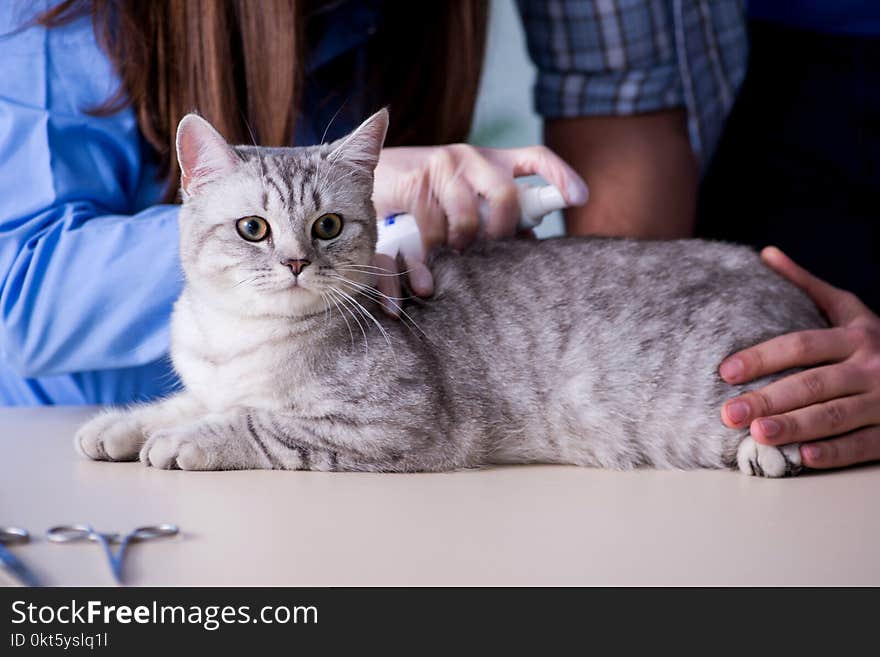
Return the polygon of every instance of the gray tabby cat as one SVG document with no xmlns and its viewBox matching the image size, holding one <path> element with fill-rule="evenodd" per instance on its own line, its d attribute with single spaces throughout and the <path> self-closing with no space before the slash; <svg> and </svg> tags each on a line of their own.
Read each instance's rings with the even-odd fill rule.
<svg viewBox="0 0 880 657">
<path fill-rule="evenodd" d="M 343 140 L 315 147 L 271 149 L 229 145 L 206 121 L 193 114 L 182 119 L 177 136 L 184 200 L 180 215 L 180 252 L 187 285 L 172 314 L 172 360 L 186 389 L 165 401 L 102 413 L 76 433 L 76 448 L 92 459 L 141 461 L 154 467 L 202 470 L 263 468 L 362 471 L 441 471 L 499 463 L 562 463 L 611 468 L 729 468 L 774 477 L 798 473 L 801 462 L 797 444 L 780 449 L 755 443 L 745 430 L 726 429 L 718 414 L 723 400 L 752 386 L 727 386 L 716 373 L 719 362 L 732 351 L 783 333 L 827 325 L 808 297 L 773 273 L 747 248 L 693 240 L 654 242 L 620 239 L 562 238 L 539 242 L 519 240 L 484 243 L 461 255 L 446 251 L 434 258 L 435 295 L 408 305 L 400 321 L 385 317 L 378 307 L 371 262 L 378 230 L 371 198 L 373 175 L 389 120 L 383 109 Z"/>
</svg>

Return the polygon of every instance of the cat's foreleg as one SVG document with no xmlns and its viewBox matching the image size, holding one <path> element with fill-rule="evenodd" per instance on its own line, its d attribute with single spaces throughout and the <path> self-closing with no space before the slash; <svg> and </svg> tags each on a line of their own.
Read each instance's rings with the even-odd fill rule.
<svg viewBox="0 0 880 657">
<path fill-rule="evenodd" d="M 159 402 L 135 405 L 125 408 L 111 408 L 94 417 L 80 428 L 74 436 L 74 445 L 77 451 L 94 460 L 127 461 L 136 460 L 147 436 L 154 432 L 180 423 L 189 421 L 203 413 L 202 407 L 192 398 L 185 393 L 180 393 Z"/>
<path fill-rule="evenodd" d="M 150 436 L 139 455 L 145 465 L 168 469 L 203 470 L 270 469 L 335 471 L 375 471 L 396 472 L 456 469 L 469 465 L 455 442 L 424 432 L 408 431 L 397 434 L 387 427 L 357 424 L 338 418 L 307 418 L 261 410 L 250 409 L 223 415 L 208 416 L 196 422 L 160 431 Z"/>
</svg>

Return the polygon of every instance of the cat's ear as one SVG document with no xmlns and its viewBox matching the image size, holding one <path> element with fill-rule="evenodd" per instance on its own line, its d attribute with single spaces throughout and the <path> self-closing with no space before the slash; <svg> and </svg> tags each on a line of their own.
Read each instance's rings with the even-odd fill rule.
<svg viewBox="0 0 880 657">
<path fill-rule="evenodd" d="M 178 126 L 176 140 L 176 149 L 181 172 L 181 185 L 184 195 L 191 195 L 204 183 L 229 173 L 240 163 L 240 159 L 218 131 L 206 120 L 196 114 L 189 113 L 181 120 Z"/>
<path fill-rule="evenodd" d="M 383 108 L 371 116 L 349 135 L 338 140 L 331 145 L 333 149 L 329 157 L 330 160 L 344 159 L 358 166 L 373 170 L 377 164 L 384 142 L 389 122 L 388 110 Z"/>
</svg>

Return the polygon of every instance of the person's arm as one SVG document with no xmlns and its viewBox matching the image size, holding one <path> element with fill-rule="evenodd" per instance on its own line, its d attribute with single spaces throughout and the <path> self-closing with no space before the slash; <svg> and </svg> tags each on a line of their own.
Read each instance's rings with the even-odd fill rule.
<svg viewBox="0 0 880 657">
<path fill-rule="evenodd" d="M 698 170 L 687 132 L 685 112 L 681 108 L 631 116 L 599 116 L 548 120 L 545 125 L 545 142 L 587 180 L 591 191 L 590 202 L 583 206 L 565 211 L 566 227 L 569 234 L 621 235 L 665 239 L 690 236 L 694 229 Z"/>
<path fill-rule="evenodd" d="M 24 219 L 0 252 L 0 344 L 4 361 L 21 376 L 29 378 L 84 371 L 124 368 L 148 364 L 168 354 L 169 345 L 169 320 L 172 306 L 182 287 L 177 254 L 177 207 L 159 205 L 134 215 L 108 214 L 90 203 L 72 202 L 58 205 Z M 1 231 L 16 219 L 5 216 L 0 221 Z"/>
<path fill-rule="evenodd" d="M 578 2 L 562 0 L 553 4 L 537 0 L 519 0 L 529 52 L 536 66 L 535 106 L 545 120 L 545 142 L 585 179 L 590 188 L 589 204 L 566 212 L 567 232 L 661 238 L 690 236 L 694 225 L 698 174 L 697 160 L 689 138 L 684 88 L 680 70 L 672 14 L 656 3 Z"/>
<path fill-rule="evenodd" d="M 152 362 L 168 354 L 170 311 L 182 285 L 177 252 L 177 206 L 163 205 L 144 208 L 136 196 L 160 188 L 148 179 L 145 149 L 131 110 L 96 118 L 83 110 L 102 102 L 113 89 L 114 77 L 105 58 L 94 43 L 88 18 L 52 33 L 36 26 L 0 39 L 0 57 L 6 72 L 0 79 L 0 284 L 0 357 L 23 377 L 138 366 Z M 0 32 L 8 33 L 19 26 L 21 17 L 0 11 Z"/>
</svg>

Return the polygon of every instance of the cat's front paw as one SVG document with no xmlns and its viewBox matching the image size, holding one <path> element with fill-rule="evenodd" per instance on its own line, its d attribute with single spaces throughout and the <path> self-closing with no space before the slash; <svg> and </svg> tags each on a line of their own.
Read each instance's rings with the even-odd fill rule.
<svg viewBox="0 0 880 657">
<path fill-rule="evenodd" d="M 121 410 L 111 410 L 103 413 L 89 421 L 78 430 L 74 437 L 74 446 L 79 453 L 93 460 L 122 461 L 137 460 L 138 453 L 145 440 L 143 428 L 132 412 Z"/>
<path fill-rule="evenodd" d="M 271 462 L 257 450 L 252 442 L 242 437 L 245 433 L 236 417 L 231 419 L 221 417 L 152 432 L 140 451 L 140 460 L 145 465 L 163 469 L 198 470 L 227 470 L 272 468 Z"/>
<path fill-rule="evenodd" d="M 214 463 L 212 452 L 216 447 L 208 444 L 206 438 L 195 431 L 185 428 L 173 428 L 159 431 L 151 435 L 144 444 L 140 451 L 140 460 L 145 465 L 163 469 L 198 470 L 207 470 L 218 469 Z"/>
<path fill-rule="evenodd" d="M 737 463 L 741 473 L 774 478 L 797 475 L 803 470 L 799 444 L 790 444 L 779 447 L 770 446 L 758 443 L 748 436 L 739 444 L 737 455 Z"/>
</svg>

